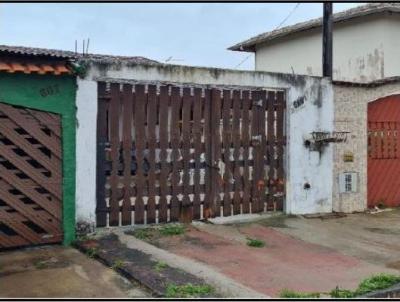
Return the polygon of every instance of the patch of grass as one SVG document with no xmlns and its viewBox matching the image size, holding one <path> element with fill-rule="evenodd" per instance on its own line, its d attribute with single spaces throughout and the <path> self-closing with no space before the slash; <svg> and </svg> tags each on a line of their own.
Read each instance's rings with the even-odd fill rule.
<svg viewBox="0 0 400 302">
<path fill-rule="evenodd" d="M 356 291 L 357 295 L 362 295 L 368 293 L 372 291 L 383 289 L 390 287 L 395 284 L 400 282 L 400 276 L 393 275 L 389 274 L 384 274 L 382 273 L 365 279 L 360 283 Z"/>
<path fill-rule="evenodd" d="M 247 245 L 251 247 L 261 248 L 265 246 L 265 242 L 261 240 L 257 239 L 247 238 Z"/>
<path fill-rule="evenodd" d="M 342 289 L 341 289 L 338 287 L 337 287 L 328 294 L 333 298 L 351 298 L 355 297 L 355 292 L 350 290 Z"/>
<path fill-rule="evenodd" d="M 194 285 L 190 283 L 183 285 L 181 285 L 169 284 L 166 289 L 166 297 L 169 298 L 188 298 L 203 297 L 211 294 L 214 292 L 214 288 L 209 285 Z"/>
<path fill-rule="evenodd" d="M 85 253 L 86 253 L 86 255 L 90 258 L 95 258 L 98 254 L 98 249 L 93 247 L 91 247 L 87 249 Z"/>
<path fill-rule="evenodd" d="M 175 224 L 170 224 L 172 225 L 168 225 L 162 226 L 159 230 L 160 234 L 163 236 L 168 236 L 179 235 L 184 234 L 186 230 L 184 226 L 183 225 Z"/>
<path fill-rule="evenodd" d="M 133 235 L 137 238 L 143 240 L 151 239 L 153 231 L 149 228 L 144 228 L 142 229 L 138 229 L 133 231 L 132 234 Z"/>
<path fill-rule="evenodd" d="M 400 276 L 386 274 L 382 274 L 374 275 L 361 281 L 357 289 L 353 291 L 345 289 L 341 289 L 337 287 L 328 294 L 333 298 L 354 298 L 368 293 L 373 291 L 385 289 L 390 287 L 400 282 Z M 303 293 L 285 289 L 281 291 L 280 296 L 282 298 L 319 298 L 321 293 Z"/>
<path fill-rule="evenodd" d="M 162 237 L 178 235 L 182 235 L 186 232 L 186 228 L 182 225 L 178 224 L 169 224 L 161 226 L 144 228 L 142 228 L 125 232 L 126 234 L 135 236 L 137 238 L 141 240 L 150 241 L 154 241 Z"/>
<path fill-rule="evenodd" d="M 34 263 L 35 268 L 38 269 L 45 269 L 47 266 L 45 261 L 38 261 Z"/>
<path fill-rule="evenodd" d="M 160 272 L 168 267 L 168 266 L 165 262 L 159 261 L 154 265 L 154 269 L 158 272 Z"/>
<path fill-rule="evenodd" d="M 77 238 L 78 241 L 83 242 L 88 240 L 90 239 L 86 234 L 84 235 L 78 235 Z"/>
<path fill-rule="evenodd" d="M 112 269 L 116 270 L 121 269 L 124 265 L 124 261 L 119 259 L 118 259 L 116 260 L 115 260 L 112 266 Z"/>
<path fill-rule="evenodd" d="M 321 294 L 316 292 L 308 293 L 299 292 L 287 289 L 283 289 L 280 293 L 280 298 L 319 298 Z"/>
</svg>

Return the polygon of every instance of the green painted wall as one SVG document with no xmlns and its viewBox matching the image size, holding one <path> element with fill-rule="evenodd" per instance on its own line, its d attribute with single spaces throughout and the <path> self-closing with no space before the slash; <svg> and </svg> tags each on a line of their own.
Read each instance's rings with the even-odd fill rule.
<svg viewBox="0 0 400 302">
<path fill-rule="evenodd" d="M 76 82 L 75 77 L 71 76 L 37 75 L 0 73 L 0 102 L 16 105 L 24 106 L 30 108 L 60 114 L 62 119 L 62 138 L 63 160 L 63 218 L 64 244 L 69 245 L 75 238 L 75 174 L 76 158 L 75 154 L 76 130 L 76 108 L 75 104 L 76 86 Z"/>
</svg>

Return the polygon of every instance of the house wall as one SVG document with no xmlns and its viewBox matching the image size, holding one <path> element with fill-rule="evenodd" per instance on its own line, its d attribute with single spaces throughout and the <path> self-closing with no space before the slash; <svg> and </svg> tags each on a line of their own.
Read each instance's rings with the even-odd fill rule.
<svg viewBox="0 0 400 302">
<path fill-rule="evenodd" d="M 367 113 L 368 103 L 389 95 L 400 94 L 400 83 L 393 83 L 374 87 L 365 87 L 345 86 L 333 85 L 335 104 L 335 127 L 336 131 L 347 131 L 351 132 L 346 143 L 342 143 L 334 144 L 333 195 L 333 211 L 345 212 L 364 211 L 367 207 L 367 147 L 368 143 L 367 130 Z M 358 173 L 358 187 L 357 192 L 353 193 L 339 193 L 339 175 L 345 172 L 354 172 Z M 351 152 L 354 156 L 354 162 L 344 162 L 343 157 L 346 152 Z"/>
<path fill-rule="evenodd" d="M 77 111 L 76 115 L 77 121 L 77 133 L 76 137 L 77 145 L 76 151 L 77 163 L 76 196 L 76 213 L 77 229 L 83 228 L 82 233 L 88 230 L 85 228 L 94 229 L 95 213 L 93 209 L 96 191 L 96 149 L 92 148 L 96 146 L 96 138 L 97 102 L 93 102 L 97 97 L 97 83 L 94 81 L 77 78 L 77 82 L 78 88 L 76 94 L 76 103 Z"/>
<path fill-rule="evenodd" d="M 286 90 L 287 104 L 286 132 L 288 141 L 286 159 L 286 200 L 285 209 L 287 213 L 303 213 L 330 212 L 332 208 L 332 147 L 328 146 L 321 155 L 317 152 L 311 152 L 304 145 L 303 138 L 313 131 L 333 131 L 333 91 L 329 81 L 320 78 L 260 72 L 254 72 L 167 65 L 156 66 L 146 65 L 107 64 L 91 63 L 84 79 L 78 79 L 77 108 L 78 112 L 77 145 L 77 218 L 95 224 L 96 192 L 95 184 L 96 180 L 96 142 L 97 80 L 106 81 L 147 81 L 208 85 L 248 86 L 281 89 Z M 307 181 L 312 187 L 307 191 L 303 187 Z"/>
<path fill-rule="evenodd" d="M 398 38 L 398 32 L 400 28 L 400 15 L 379 14 L 333 24 L 333 78 L 337 80 L 361 82 L 367 82 L 387 77 L 400 75 L 400 60 L 397 53 L 400 46 L 400 42 Z M 255 57 L 255 69 L 259 71 L 265 71 L 291 73 L 321 76 L 322 72 L 322 27 L 297 33 L 270 42 L 266 42 L 257 46 Z"/>
<path fill-rule="evenodd" d="M 22 73 L 12 74 L 1 73 L 0 76 L 0 102 L 22 106 L 29 108 L 55 113 L 61 115 L 62 137 L 62 163 L 63 183 L 62 187 L 63 197 L 62 211 L 63 215 L 64 244 L 68 244 L 75 239 L 75 132 L 75 95 L 76 89 L 75 78 L 72 76 L 63 76 L 23 74 Z M 41 90 L 52 88 L 53 94 L 42 95 Z"/>
</svg>

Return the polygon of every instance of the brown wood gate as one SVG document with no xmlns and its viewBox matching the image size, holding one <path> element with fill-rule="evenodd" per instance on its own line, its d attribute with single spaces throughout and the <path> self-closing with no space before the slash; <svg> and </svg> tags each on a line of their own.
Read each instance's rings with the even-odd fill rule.
<svg viewBox="0 0 400 302">
<path fill-rule="evenodd" d="M 61 223 L 62 195 L 61 148 L 60 119 L 58 115 L 13 106 L 0 103 L 0 249 L 21 246 L 58 242 L 62 241 L 62 232 Z"/>
<path fill-rule="evenodd" d="M 98 111 L 97 226 L 110 226 L 177 221 L 188 221 L 220 216 L 228 216 L 243 213 L 257 213 L 270 210 L 282 210 L 284 190 L 284 151 L 286 143 L 284 130 L 285 110 L 285 91 L 270 91 L 259 89 L 226 89 L 195 87 L 180 87 L 172 85 L 123 84 L 98 82 L 99 107 Z"/>
</svg>

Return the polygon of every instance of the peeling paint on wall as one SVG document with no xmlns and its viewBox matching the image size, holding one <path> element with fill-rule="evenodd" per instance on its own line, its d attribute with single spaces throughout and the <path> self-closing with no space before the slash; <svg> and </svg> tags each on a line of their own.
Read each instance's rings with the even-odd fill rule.
<svg viewBox="0 0 400 302">
<path fill-rule="evenodd" d="M 384 78 L 386 76 L 399 76 L 398 66 L 400 61 L 397 55 L 397 49 L 400 44 L 398 41 L 399 15 L 389 17 L 382 17 L 372 16 L 357 20 L 353 20 L 340 24 L 335 24 L 333 38 L 333 80 L 367 82 Z M 272 43 L 264 43 L 257 46 L 255 55 L 256 70 L 291 73 L 292 67 L 296 73 L 322 76 L 322 35 L 321 30 L 313 29 L 301 33 L 290 35 Z"/>
<path fill-rule="evenodd" d="M 78 130 L 78 146 L 77 155 L 78 171 L 77 188 L 78 203 L 77 208 L 77 216 L 94 222 L 96 203 L 96 196 L 94 187 L 96 158 L 87 154 L 96 154 L 96 148 L 95 131 L 90 129 L 96 129 L 96 118 L 93 113 L 97 111 L 97 96 L 96 81 L 127 81 L 156 82 L 198 85 L 235 87 L 240 86 L 285 90 L 287 98 L 287 107 L 292 109 L 295 101 L 302 103 L 294 112 L 287 110 L 286 124 L 287 150 L 285 156 L 286 186 L 286 197 L 285 212 L 296 214 L 322 212 L 330 212 L 332 208 L 332 147 L 328 146 L 322 157 L 318 154 L 316 163 L 310 157 L 310 151 L 303 146 L 303 135 L 320 130 L 333 131 L 333 97 L 331 84 L 327 79 L 289 74 L 228 70 L 171 65 L 152 66 L 148 65 L 120 66 L 116 68 L 112 65 L 98 67 L 96 63 L 92 63 L 88 71 L 86 78 L 78 81 L 78 90 L 77 101 L 79 122 L 81 126 Z M 303 186 L 303 179 L 307 179 L 311 186 L 306 195 Z M 322 199 L 328 200 L 323 207 L 317 206 L 316 201 Z M 85 114 L 85 108 L 91 108 L 90 114 Z"/>
</svg>

